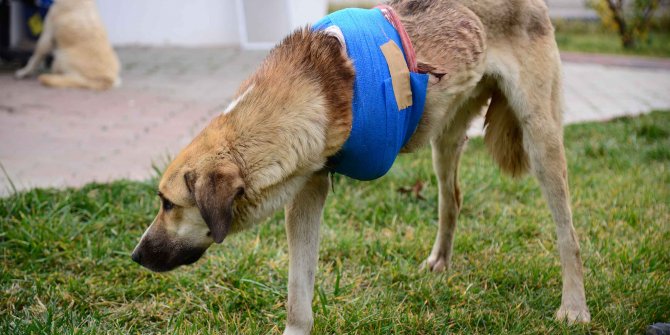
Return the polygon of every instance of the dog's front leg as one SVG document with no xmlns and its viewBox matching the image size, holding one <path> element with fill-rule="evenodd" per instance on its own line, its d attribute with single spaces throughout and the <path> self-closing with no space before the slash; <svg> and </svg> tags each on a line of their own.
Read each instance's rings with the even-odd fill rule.
<svg viewBox="0 0 670 335">
<path fill-rule="evenodd" d="M 15 76 L 19 80 L 36 72 L 46 56 L 51 53 L 55 46 L 54 41 L 54 27 L 49 15 L 47 15 L 44 23 L 44 27 L 36 45 L 35 49 L 26 66 L 21 69 L 16 71 Z"/>
<path fill-rule="evenodd" d="M 284 334 L 309 334 L 313 325 L 312 304 L 314 281 L 318 258 L 319 232 L 324 203 L 328 192 L 329 182 L 327 173 L 321 172 L 312 176 L 303 188 L 286 208 L 286 228 L 288 240 L 289 256 L 289 271 L 287 317 L 287 324 Z"/>
</svg>

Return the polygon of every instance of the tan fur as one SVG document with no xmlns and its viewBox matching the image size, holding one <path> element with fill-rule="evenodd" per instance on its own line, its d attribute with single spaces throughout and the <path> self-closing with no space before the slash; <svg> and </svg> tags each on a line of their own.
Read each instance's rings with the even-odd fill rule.
<svg viewBox="0 0 670 335">
<path fill-rule="evenodd" d="M 589 322 L 590 316 L 586 305 L 579 245 L 572 223 L 561 123 L 560 61 L 546 7 L 542 0 L 469 0 L 451 1 L 397 0 L 390 3 L 399 14 L 415 47 L 420 69 L 430 72 L 431 76 L 424 115 L 415 133 L 403 150 L 408 153 L 430 142 L 433 149 L 433 162 L 439 185 L 439 228 L 431 253 L 424 263 L 424 268 L 437 272 L 449 269 L 455 229 L 461 201 L 457 178 L 458 161 L 466 142 L 465 133 L 473 119 L 486 110 L 486 142 L 495 160 L 505 172 L 518 176 L 530 168 L 538 180 L 556 223 L 563 276 L 563 298 L 556 317 L 571 322 Z M 302 29 L 288 37 L 274 49 L 256 73 L 242 84 L 235 99 L 222 115 L 214 119 L 171 163 L 160 182 L 160 192 L 184 209 L 200 208 L 201 218 L 191 216 L 176 224 L 186 231 L 207 225 L 213 232 L 216 222 L 207 215 L 217 205 L 196 200 L 194 194 L 209 192 L 212 199 L 233 199 L 232 205 L 222 200 L 218 206 L 224 215 L 231 206 L 230 231 L 235 232 L 253 225 L 285 205 L 290 258 L 288 315 L 285 334 L 308 334 L 313 321 L 311 307 L 318 248 L 318 233 L 324 201 L 328 191 L 326 160 L 340 149 L 350 132 L 353 70 L 337 38 L 324 33 Z M 239 188 L 210 186 L 210 191 L 188 181 L 191 175 L 206 175 L 226 165 L 219 184 L 232 185 L 238 180 L 244 192 L 238 196 Z M 165 237 L 150 227 L 133 254 L 141 264 L 142 245 Z M 215 240 L 203 235 L 199 244 L 210 244 Z"/>
<path fill-rule="evenodd" d="M 26 66 L 16 72 L 16 77 L 20 79 L 35 73 L 45 57 L 54 50 L 54 60 L 52 66 L 52 74 L 46 74 L 39 77 L 41 83 L 48 86 L 64 88 L 84 88 L 98 90 L 105 90 L 120 85 L 119 71 L 120 65 L 117 57 L 108 40 L 106 31 L 98 14 L 94 0 L 56 0 L 48 13 L 44 23 L 44 28 L 39 39 L 33 55 Z"/>
<path fill-rule="evenodd" d="M 233 110 L 216 118 L 178 155 L 165 172 L 159 189 L 177 203 L 189 204 L 186 189 L 183 185 L 183 175 L 188 171 L 197 171 L 209 168 L 204 162 L 217 161 L 230 161 L 240 167 L 245 185 L 245 195 L 238 203 L 231 232 L 239 231 L 269 215 L 282 206 L 298 191 L 311 172 L 322 169 L 328 157 L 337 152 L 347 138 L 351 125 L 350 103 L 352 98 L 353 70 L 337 40 L 323 34 L 317 34 L 305 29 L 288 37 L 274 49 L 256 73 L 240 87 L 237 96 L 244 94 L 244 98 L 236 102 Z"/>
<path fill-rule="evenodd" d="M 484 139 L 487 147 L 502 171 L 514 177 L 520 176 L 527 172 L 529 168 L 529 162 L 528 157 L 523 147 L 523 131 L 520 126 L 504 95 L 496 87 L 492 94 L 490 103 L 485 118 L 485 123 L 486 131 Z"/>
</svg>

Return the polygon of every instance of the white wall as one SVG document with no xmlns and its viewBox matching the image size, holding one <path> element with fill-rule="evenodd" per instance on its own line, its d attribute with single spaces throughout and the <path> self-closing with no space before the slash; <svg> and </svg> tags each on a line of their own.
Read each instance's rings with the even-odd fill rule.
<svg viewBox="0 0 670 335">
<path fill-rule="evenodd" d="M 234 0 L 97 0 L 97 5 L 108 32 L 110 40 L 113 45 L 126 45 L 133 44 L 159 46 L 164 45 L 193 46 L 224 45 L 239 45 L 238 25 Z"/>
<path fill-rule="evenodd" d="M 290 6 L 290 13 L 292 21 L 291 24 L 293 29 L 304 26 L 307 24 L 312 24 L 314 23 L 327 14 L 328 5 L 328 1 L 324 0 L 289 0 Z"/>
<path fill-rule="evenodd" d="M 137 45 L 160 46 L 166 45 L 183 46 L 235 45 L 241 44 L 239 23 L 237 16 L 239 12 L 247 12 L 247 36 L 249 41 L 263 42 L 267 45 L 273 45 L 295 28 L 317 20 L 326 14 L 328 0 L 241 0 L 245 5 L 245 11 L 238 11 L 235 0 L 96 0 L 103 21 L 107 29 L 110 40 L 113 45 Z"/>
<path fill-rule="evenodd" d="M 243 10 L 239 12 L 245 16 L 246 30 L 247 38 L 248 42 L 274 45 L 278 41 L 289 33 L 291 29 L 291 18 L 289 15 L 289 5 L 287 1 L 269 0 L 241 0 L 237 3 L 242 4 Z"/>
<path fill-rule="evenodd" d="M 243 48 L 252 49 L 268 49 L 274 45 L 289 33 L 295 29 L 317 21 L 327 14 L 328 0 L 235 0 L 240 9 L 237 13 L 243 18 L 241 26 L 241 43 Z"/>
</svg>

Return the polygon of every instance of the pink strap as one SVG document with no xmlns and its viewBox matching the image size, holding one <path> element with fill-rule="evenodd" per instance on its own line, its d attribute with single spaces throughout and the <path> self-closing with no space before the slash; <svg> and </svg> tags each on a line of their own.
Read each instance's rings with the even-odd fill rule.
<svg viewBox="0 0 670 335">
<path fill-rule="evenodd" d="M 390 6 L 382 4 L 374 7 L 381 10 L 386 19 L 390 22 L 397 31 L 400 37 L 402 45 L 406 55 L 406 59 L 408 67 L 411 72 L 418 72 L 418 68 L 417 64 L 415 51 L 413 47 L 410 39 L 400 19 L 395 11 Z"/>
</svg>

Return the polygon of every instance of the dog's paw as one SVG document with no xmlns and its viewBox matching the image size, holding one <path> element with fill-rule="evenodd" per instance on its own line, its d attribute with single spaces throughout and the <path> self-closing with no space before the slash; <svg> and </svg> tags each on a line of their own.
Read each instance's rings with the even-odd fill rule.
<svg viewBox="0 0 670 335">
<path fill-rule="evenodd" d="M 561 306 L 557 311 L 555 317 L 559 321 L 566 321 L 570 324 L 579 323 L 590 323 L 591 317 L 587 307 L 586 306 L 580 307 L 565 306 Z"/>
<path fill-rule="evenodd" d="M 444 272 L 445 270 L 449 270 L 450 266 L 449 260 L 443 256 L 438 256 L 430 255 L 427 260 L 422 263 L 420 270 L 425 271 L 429 271 L 438 273 L 440 272 Z"/>
<path fill-rule="evenodd" d="M 309 330 L 305 330 L 298 327 L 294 327 L 288 326 L 284 329 L 283 335 L 309 335 L 310 333 L 310 331 Z"/>
<path fill-rule="evenodd" d="M 30 71 L 28 69 L 24 68 L 20 69 L 15 72 L 15 78 L 18 79 L 22 79 L 30 75 Z"/>
</svg>

